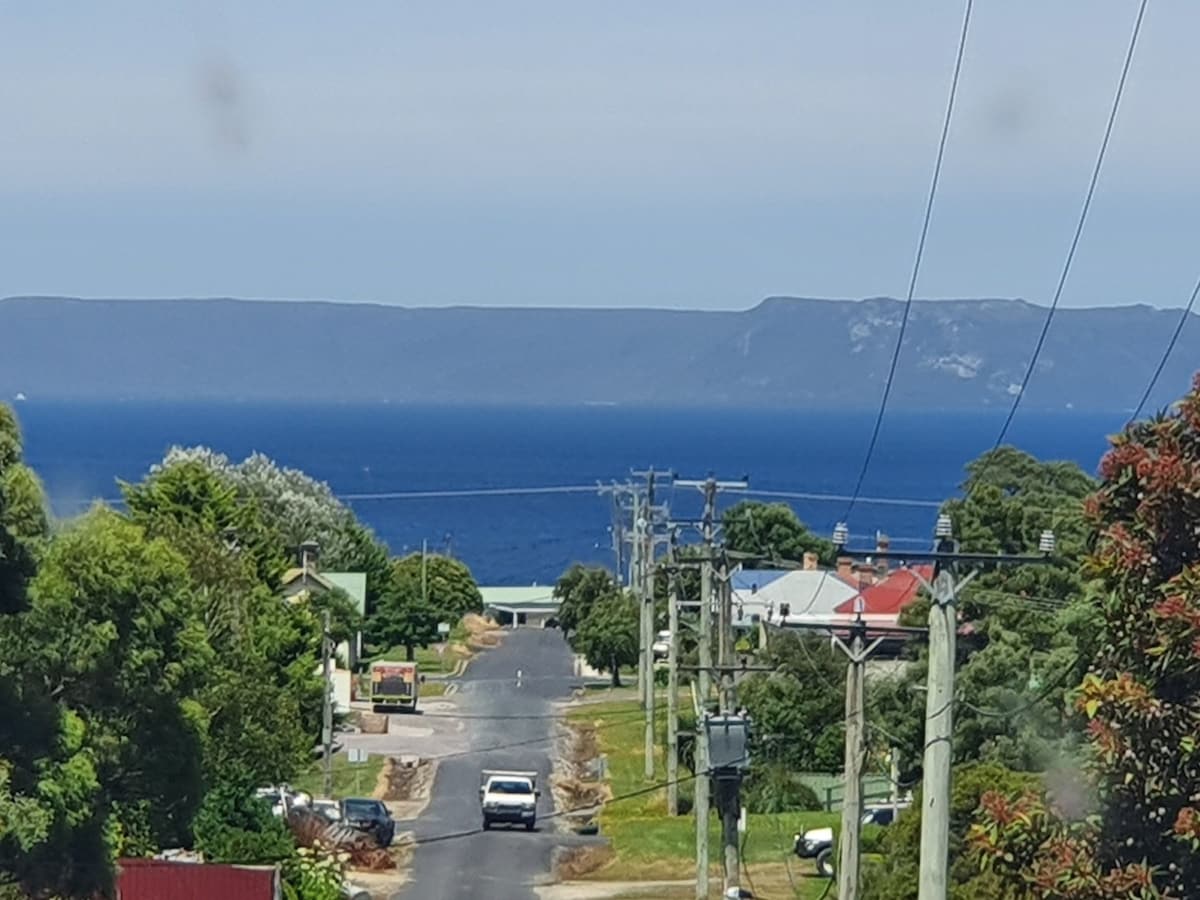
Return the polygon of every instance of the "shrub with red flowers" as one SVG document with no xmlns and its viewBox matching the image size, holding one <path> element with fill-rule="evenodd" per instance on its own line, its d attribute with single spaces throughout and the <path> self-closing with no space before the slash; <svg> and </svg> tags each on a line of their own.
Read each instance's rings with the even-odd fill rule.
<svg viewBox="0 0 1200 900">
<path fill-rule="evenodd" d="M 1119 898 L 1187 898 L 1200 889 L 1200 646 L 1200 377 L 1173 412 L 1131 425 L 1115 438 L 1100 467 L 1102 486 L 1085 506 L 1095 533 L 1087 573 L 1102 585 L 1102 635 L 1094 661 L 1078 692 L 1076 707 L 1086 720 L 1090 751 L 1087 776 L 1097 801 L 1096 814 L 1081 821 L 1068 821 L 1054 809 L 1053 798 L 988 796 L 983 798 L 970 843 L 986 865 L 1023 884 L 1028 896 L 1058 900 L 1105 900 Z"/>
</svg>

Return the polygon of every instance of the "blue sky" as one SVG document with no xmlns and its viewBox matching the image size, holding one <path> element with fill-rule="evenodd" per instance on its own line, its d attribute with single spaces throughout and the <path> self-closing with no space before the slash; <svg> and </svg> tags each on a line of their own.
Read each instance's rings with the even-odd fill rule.
<svg viewBox="0 0 1200 900">
<path fill-rule="evenodd" d="M 811 2 L 438 2 L 124 2 L 0 1 L 0 247 L 0 295 L 27 293 L 133 297 L 220 295 L 342 299 L 406 304 L 594 305 L 744 308 L 773 293 L 837 298 L 904 294 L 962 15 L 959 0 Z M 1054 285 L 1098 144 L 1136 7 L 1136 0 L 978 1 L 944 174 L 918 294 L 927 297 L 1012 296 L 1045 303 Z M 1198 6 L 1181 0 L 1154 0 L 1099 193 L 1063 304 L 1073 306 L 1139 302 L 1179 307 L 1200 271 L 1200 190 L 1195 165 Z"/>
</svg>

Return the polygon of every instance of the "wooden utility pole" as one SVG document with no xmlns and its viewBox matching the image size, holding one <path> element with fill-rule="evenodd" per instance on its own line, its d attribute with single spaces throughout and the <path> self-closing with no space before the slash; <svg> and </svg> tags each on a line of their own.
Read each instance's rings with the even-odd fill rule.
<svg viewBox="0 0 1200 900">
<path fill-rule="evenodd" d="M 866 645 L 866 628 L 860 613 L 852 628 L 848 645 L 834 634 L 834 642 L 848 657 L 845 709 L 844 773 L 844 790 L 839 861 L 836 869 L 839 900 L 858 900 L 861 869 L 861 824 L 863 813 L 862 788 L 862 775 L 866 760 L 864 685 L 867 659 L 882 641 L 882 637 Z"/>
<path fill-rule="evenodd" d="M 956 605 L 958 593 L 976 575 L 975 571 L 960 580 L 950 567 L 963 561 L 985 565 L 1036 564 L 1052 561 L 1055 550 L 1055 535 L 1047 528 L 1040 537 L 1038 555 L 960 553 L 952 535 L 952 522 L 947 514 L 938 515 L 934 549 L 928 553 L 905 553 L 903 557 L 910 561 L 925 559 L 934 563 L 934 580 L 932 585 L 921 579 L 932 595 L 928 630 L 929 648 L 923 772 L 918 900 L 946 900 L 949 862 L 949 834 L 951 791 L 951 769 L 957 620 Z M 875 556 L 882 560 L 896 555 L 877 549 L 873 551 L 841 551 L 851 556 Z M 844 523 L 834 533 L 846 531 Z"/>
<path fill-rule="evenodd" d="M 667 549 L 668 605 L 668 627 L 670 632 L 668 652 L 667 721 L 667 754 L 666 765 L 668 814 L 673 817 L 678 815 L 678 659 L 679 636 L 678 575 L 674 569 L 675 557 L 675 534 L 672 529 Z"/>
<path fill-rule="evenodd" d="M 921 821 L 919 879 L 919 900 L 945 900 L 947 893 L 951 783 L 951 763 L 957 619 L 956 614 L 957 587 L 953 573 L 942 568 L 936 575 L 933 586 L 933 599 L 929 614 L 929 642 Z"/>
<path fill-rule="evenodd" d="M 322 661 L 323 683 L 322 733 L 323 755 L 323 792 L 326 799 L 332 796 L 332 739 L 333 728 L 332 705 L 331 642 L 330 636 L 331 626 L 331 612 L 327 609 L 323 612 L 322 627 Z"/>
<path fill-rule="evenodd" d="M 640 574 L 633 591 L 639 602 L 639 673 L 641 677 L 641 699 L 644 712 L 644 776 L 651 781 L 655 776 L 655 697 L 653 645 L 655 634 L 655 620 L 654 597 L 655 576 L 654 559 L 656 547 L 665 537 L 656 532 L 656 525 L 665 519 L 665 507 L 655 506 L 656 485 L 658 477 L 666 473 L 651 468 L 631 474 L 645 478 L 645 494 L 639 510 L 635 514 L 635 531 L 634 538 Z"/>
<path fill-rule="evenodd" d="M 747 481 L 723 482 L 711 477 L 704 480 L 675 480 L 675 486 L 699 488 L 704 496 L 704 509 L 702 527 L 704 553 L 701 563 L 701 589 L 698 644 L 699 663 L 697 677 L 699 691 L 698 728 L 695 744 L 694 765 L 696 776 L 694 787 L 694 806 L 696 829 L 696 897 L 700 900 L 708 898 L 708 832 L 711 798 L 711 771 L 706 720 L 713 666 L 711 643 L 712 635 L 712 612 L 715 598 L 712 561 L 714 553 L 716 525 L 716 498 L 720 489 L 745 489 Z M 733 830 L 736 836 L 736 819 Z"/>
<path fill-rule="evenodd" d="M 718 629 L 719 703 L 720 714 L 727 717 L 735 714 L 736 700 L 733 671 L 734 661 L 734 635 L 732 613 L 732 593 L 731 578 L 727 562 L 722 560 L 718 577 L 719 619 Z M 739 769 L 738 774 L 722 773 L 717 782 L 720 793 L 718 807 L 721 820 L 724 869 L 724 886 L 727 894 L 733 889 L 740 888 L 740 855 L 738 825 L 741 811 L 740 784 L 741 778 Z"/>
<path fill-rule="evenodd" d="M 638 679 L 639 699 L 644 710 L 645 704 L 647 673 L 642 645 L 644 638 L 643 610 L 641 608 L 641 586 L 643 575 L 642 552 L 644 548 L 642 537 L 642 531 L 644 524 L 644 507 L 640 493 L 634 490 L 632 511 L 633 519 L 629 589 L 632 594 L 639 599 L 639 632 Z"/>
</svg>

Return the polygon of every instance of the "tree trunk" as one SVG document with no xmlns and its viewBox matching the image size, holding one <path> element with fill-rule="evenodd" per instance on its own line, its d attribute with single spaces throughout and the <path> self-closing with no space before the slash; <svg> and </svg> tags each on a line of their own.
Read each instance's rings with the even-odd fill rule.
<svg viewBox="0 0 1200 900">
<path fill-rule="evenodd" d="M 413 642 L 406 642 L 406 661 L 414 661 L 415 657 L 415 646 Z"/>
<path fill-rule="evenodd" d="M 610 660 L 611 682 L 612 687 L 617 688 L 622 687 L 621 683 L 618 662 L 615 656 Z"/>
</svg>

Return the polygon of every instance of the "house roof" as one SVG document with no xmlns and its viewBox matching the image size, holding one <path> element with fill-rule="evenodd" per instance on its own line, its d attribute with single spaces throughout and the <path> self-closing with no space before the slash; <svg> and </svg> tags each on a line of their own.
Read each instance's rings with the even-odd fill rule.
<svg viewBox="0 0 1200 900">
<path fill-rule="evenodd" d="M 340 589 L 345 593 L 360 614 L 366 614 L 366 574 L 353 572 L 319 572 L 309 569 L 306 575 L 304 569 L 298 567 L 287 570 L 282 577 L 281 584 L 286 588 L 302 580 L 307 584 L 326 590 Z"/>
<path fill-rule="evenodd" d="M 764 588 L 782 577 L 787 575 L 790 570 L 782 569 L 742 569 L 735 572 L 732 577 L 732 586 L 735 593 L 739 591 L 753 593 L 760 589 Z"/>
<path fill-rule="evenodd" d="M 322 572 L 324 578 L 347 594 L 361 616 L 366 614 L 366 574 L 359 572 Z"/>
<path fill-rule="evenodd" d="M 509 586 L 493 587 L 479 586 L 484 608 L 490 608 L 555 611 L 561 603 L 553 594 L 553 586 L 536 586 L 517 587 Z"/>
<path fill-rule="evenodd" d="M 755 614 L 774 622 L 779 622 L 782 605 L 787 604 L 789 608 L 788 621 L 823 620 L 829 618 L 837 607 L 857 594 L 857 587 L 841 579 L 835 572 L 824 570 L 742 570 L 734 580 L 732 598 L 746 620 Z M 739 588 L 739 581 L 746 586 Z"/>
<path fill-rule="evenodd" d="M 883 615 L 894 616 L 916 599 L 923 585 L 922 579 L 928 580 L 932 578 L 932 566 L 923 565 L 910 568 L 903 568 L 893 571 L 883 580 L 862 590 L 859 595 L 852 597 L 837 607 L 836 612 L 840 613 L 853 614 L 859 610 L 858 598 L 861 597 L 861 611 L 863 615 Z"/>
<path fill-rule="evenodd" d="M 286 571 L 281 579 L 282 586 L 286 587 L 294 583 L 299 580 L 306 579 L 327 590 L 332 589 L 334 585 L 325 577 L 324 573 L 319 573 L 311 569 L 306 572 L 303 568 L 296 567 Z"/>
</svg>

